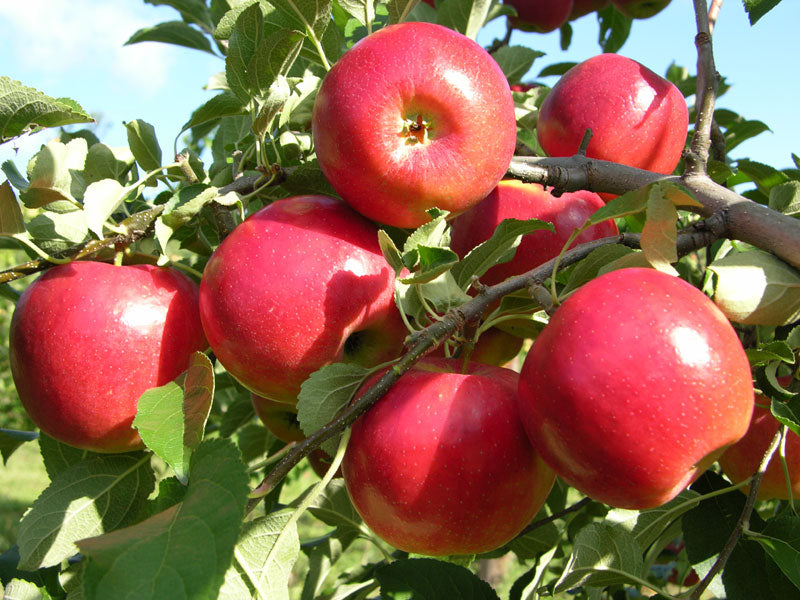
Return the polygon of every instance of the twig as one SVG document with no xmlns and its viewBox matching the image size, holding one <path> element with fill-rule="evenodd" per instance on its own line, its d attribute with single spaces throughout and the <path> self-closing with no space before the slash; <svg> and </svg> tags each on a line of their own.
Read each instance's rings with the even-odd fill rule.
<svg viewBox="0 0 800 600">
<path fill-rule="evenodd" d="M 714 578 L 724 567 L 728 559 L 735 548 L 744 530 L 749 527 L 749 520 L 755 505 L 759 486 L 769 463 L 780 444 L 782 433 L 780 428 L 776 433 L 762 459 L 757 472 L 752 478 L 750 488 L 744 508 L 735 527 L 711 569 L 692 591 L 687 600 L 698 600 Z"/>
<path fill-rule="evenodd" d="M 709 9 L 708 15 L 709 27 L 709 32 L 713 34 L 713 29 L 715 25 L 719 15 L 719 13 L 723 3 L 723 0 L 712 0 L 711 5 Z"/>
<path fill-rule="evenodd" d="M 499 284 L 485 288 L 481 294 L 445 315 L 438 321 L 418 333 L 410 349 L 393 367 L 388 370 L 361 396 L 347 407 L 334 419 L 291 449 L 281 462 L 268 474 L 252 494 L 247 511 L 251 512 L 262 498 L 301 460 L 324 442 L 350 426 L 354 421 L 385 394 L 399 378 L 427 353 L 457 332 L 464 324 L 479 319 L 488 307 L 507 294 L 542 283 L 551 275 L 555 264 L 555 258 L 523 274 L 512 277 Z M 697 249 L 708 245 L 726 234 L 725 217 L 722 213 L 708 220 L 699 222 L 678 234 L 678 254 L 682 256 Z M 563 254 L 558 265 L 565 267 L 581 260 L 597 248 L 611 244 L 621 244 L 631 247 L 640 247 L 641 235 L 632 233 L 625 233 L 582 244 Z"/>
</svg>

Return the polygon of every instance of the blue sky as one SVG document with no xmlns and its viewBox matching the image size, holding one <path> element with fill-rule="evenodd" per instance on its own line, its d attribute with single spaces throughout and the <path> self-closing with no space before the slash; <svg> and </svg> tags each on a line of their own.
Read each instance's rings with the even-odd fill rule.
<svg viewBox="0 0 800 600">
<path fill-rule="evenodd" d="M 0 1 L 0 24 L 5 35 L 0 36 L 0 72 L 53 96 L 70 96 L 99 119 L 98 135 L 109 145 L 125 145 L 124 122 L 139 118 L 154 124 L 165 155 L 192 110 L 212 95 L 201 88 L 212 74 L 225 68 L 221 59 L 196 51 L 154 43 L 122 45 L 137 28 L 177 18 L 172 8 L 150 6 L 136 0 L 28 0 L 24 2 Z M 798 105 L 800 98 L 800 70 L 797 59 L 800 54 L 800 0 L 785 0 L 751 29 L 740 0 L 726 0 L 713 36 L 717 68 L 733 87 L 717 104 L 750 118 L 764 121 L 772 130 L 735 148 L 735 157 L 747 157 L 781 168 L 791 166 L 791 152 L 800 153 Z M 691 0 L 673 0 L 669 7 L 652 19 L 635 22 L 631 36 L 619 53 L 635 59 L 662 75 L 673 61 L 695 73 L 694 22 Z M 542 34 L 515 32 L 511 42 L 547 52 L 534 66 L 529 77 L 533 79 L 544 66 L 562 61 L 580 61 L 600 52 L 597 42 L 598 26 L 593 14 L 574 22 L 573 44 L 567 52 L 560 51 L 558 33 Z M 23 172 L 28 157 L 53 135 L 46 132 L 17 141 L 0 146 L 0 162 L 12 157 Z M 486 44 L 505 30 L 502 20 L 497 20 L 481 33 L 477 41 Z M 552 85 L 556 79 L 543 80 Z"/>
</svg>

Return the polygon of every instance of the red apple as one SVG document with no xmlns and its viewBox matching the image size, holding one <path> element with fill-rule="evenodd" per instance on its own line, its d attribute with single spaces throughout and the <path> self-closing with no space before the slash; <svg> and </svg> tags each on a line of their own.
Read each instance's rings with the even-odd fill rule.
<svg viewBox="0 0 800 600">
<path fill-rule="evenodd" d="M 200 285 L 200 311 L 204 330 L 215 355 L 226 369 L 252 392 L 275 401 L 295 404 L 302 382 L 315 371 L 328 363 L 344 361 L 372 366 L 396 357 L 400 352 L 406 331 L 393 300 L 395 273 L 382 256 L 377 239 L 377 228 L 339 200 L 321 196 L 298 196 L 274 202 L 249 217 L 223 241 L 208 262 Z"/>
<path fill-rule="evenodd" d="M 542 148 L 551 156 L 571 156 L 577 152 L 586 129 L 590 128 L 593 134 L 586 152 L 587 157 L 611 161 L 664 174 L 672 173 L 679 161 L 685 144 L 688 126 L 688 110 L 683 96 L 676 86 L 635 61 L 616 54 L 601 54 L 576 65 L 563 75 L 544 99 L 538 116 L 537 135 Z"/>
<path fill-rule="evenodd" d="M 544 33 L 558 29 L 566 22 L 573 9 L 573 0 L 504 0 L 504 4 L 512 6 L 517 10 L 517 17 L 509 19 L 515 29 Z"/>
<path fill-rule="evenodd" d="M 514 105 L 508 82 L 492 56 L 470 38 L 450 29 L 430 23 L 412 22 L 388 26 L 359 41 L 327 73 L 315 101 L 312 122 L 313 136 L 320 167 L 338 194 L 355 209 L 375 221 L 399 227 L 417 227 L 430 219 L 425 211 L 433 207 L 457 213 L 480 201 L 505 174 L 515 149 L 516 129 Z"/>
<path fill-rule="evenodd" d="M 645 19 L 654 16 L 665 8 L 670 4 L 671 0 L 610 0 L 616 9 L 624 15 L 634 19 Z"/>
<path fill-rule="evenodd" d="M 735 483 L 745 480 L 756 472 L 763 457 L 780 424 L 772 415 L 769 408 L 770 400 L 762 395 L 756 395 L 754 410 L 748 431 L 742 439 L 728 448 L 720 458 L 719 463 L 724 473 Z M 780 458 L 776 453 L 769 464 L 759 487 L 757 497 L 761 499 L 789 499 L 787 484 Z M 785 455 L 793 497 L 800 497 L 800 437 L 789 430 L 786 435 Z M 779 382 L 785 386 L 791 381 L 791 377 L 779 378 Z"/>
<path fill-rule="evenodd" d="M 299 423 L 296 409 L 293 405 L 282 402 L 276 402 L 255 394 L 251 393 L 251 400 L 256 414 L 268 430 L 277 438 L 286 443 L 302 441 L 306 437 Z"/>
<path fill-rule="evenodd" d="M 12 373 L 21 402 L 35 424 L 48 435 L 68 445 L 97 452 L 125 452 L 143 447 L 138 433 L 131 427 L 140 395 L 149 388 L 169 383 L 187 368 L 192 353 L 207 348 L 199 318 L 197 285 L 177 270 L 146 265 L 118 266 L 87 261 L 52 267 L 25 290 L 18 302 L 10 327 L 10 360 Z"/>
<path fill-rule="evenodd" d="M 610 4 L 610 0 L 574 0 L 574 5 L 572 11 L 567 19 L 570 21 L 577 19 L 587 14 L 602 10 Z"/>
<path fill-rule="evenodd" d="M 644 510 L 671 500 L 746 432 L 752 411 L 753 389 L 748 360 L 733 327 L 708 297 L 682 279 L 651 269 L 631 268 L 613 271 L 591 280 L 566 299 L 534 342 L 521 371 L 519 393 L 521 418 L 534 446 L 561 478 L 595 500 L 619 507 Z"/>
<path fill-rule="evenodd" d="M 453 220 L 451 248 L 462 257 L 477 245 L 489 239 L 499 223 L 506 218 L 527 219 L 534 218 L 553 223 L 556 233 L 545 230 L 537 231 L 523 237 L 512 260 L 492 267 L 481 278 L 481 282 L 487 285 L 494 285 L 513 275 L 521 274 L 557 256 L 575 229 L 583 225 L 588 217 L 605 204 L 596 193 L 583 190 L 556 196 L 539 184 L 525 183 L 514 180 L 504 180 L 479 204 Z M 612 221 L 605 221 L 588 229 L 577 238 L 574 245 L 618 234 L 617 225 Z"/>
<path fill-rule="evenodd" d="M 403 375 L 382 399 L 354 423 L 342 466 L 346 486 L 357 511 L 376 534 L 398 549 L 429 555 L 465 555 L 493 550 L 510 540 L 526 525 L 544 503 L 555 477 L 533 450 L 523 431 L 515 401 L 518 374 L 507 369 L 471 362 L 463 373 L 460 360 L 425 358 Z"/>
</svg>

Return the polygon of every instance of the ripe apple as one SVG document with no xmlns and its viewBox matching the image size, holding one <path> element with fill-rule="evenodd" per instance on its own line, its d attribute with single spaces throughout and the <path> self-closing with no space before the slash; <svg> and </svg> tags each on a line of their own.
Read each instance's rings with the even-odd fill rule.
<svg viewBox="0 0 800 600">
<path fill-rule="evenodd" d="M 149 265 L 116 266 L 92 261 L 80 261 L 52 267 L 25 290 L 17 303 L 10 329 L 10 361 L 12 373 L 21 402 L 34 423 L 48 435 L 68 445 L 96 452 L 125 452 L 143 447 L 138 433 L 131 427 L 140 395 L 147 389 L 169 383 L 188 367 L 191 354 L 207 347 L 200 322 L 197 285 L 177 270 Z"/>
<path fill-rule="evenodd" d="M 315 101 L 312 120 L 313 136 L 320 167 L 337 193 L 356 210 L 375 221 L 399 227 L 417 227 L 431 219 L 425 211 L 433 207 L 457 213 L 482 200 L 506 172 L 516 145 L 516 125 L 513 99 L 505 75 L 489 53 L 466 36 L 442 26 L 428 23 L 411 22 L 388 26 L 364 38 L 343 55 L 325 77 Z"/>
<path fill-rule="evenodd" d="M 572 11 L 567 19 L 570 21 L 577 19 L 587 14 L 602 10 L 610 4 L 610 0 L 574 0 L 574 5 Z"/>
<path fill-rule="evenodd" d="M 769 410 L 770 400 L 762 395 L 756 395 L 753 415 L 747 432 L 743 438 L 728 448 L 719 459 L 719 463 L 724 473 L 735 483 L 745 480 L 755 473 L 769 445 L 780 425 Z M 769 464 L 759 487 L 757 495 L 758 499 L 789 499 L 786 480 L 780 458 L 776 453 Z M 800 437 L 789 430 L 786 437 L 785 454 L 793 497 L 800 497 Z M 779 378 L 779 383 L 785 386 L 789 384 L 791 377 Z"/>
<path fill-rule="evenodd" d="M 207 264 L 200 286 L 200 315 L 210 346 L 222 365 L 248 389 L 271 400 L 295 404 L 301 383 L 313 372 L 327 364 L 342 361 L 374 366 L 399 355 L 406 331 L 393 300 L 394 272 L 382 256 L 378 243 L 376 227 L 339 200 L 321 196 L 298 196 L 277 201 L 250 216 L 221 243 Z"/>
<path fill-rule="evenodd" d="M 607 53 L 595 56 L 575 66 L 562 76 L 544 99 L 538 116 L 537 137 L 543 149 L 551 156 L 572 156 L 577 152 L 586 129 L 590 128 L 593 134 L 586 152 L 587 157 L 611 161 L 664 174 L 672 173 L 679 161 L 685 144 L 688 125 L 688 110 L 683 96 L 676 86 L 635 61 L 619 55 Z"/>
<path fill-rule="evenodd" d="M 553 31 L 561 27 L 567 20 L 573 8 L 573 0 L 504 0 L 504 3 L 514 7 L 517 12 L 517 17 L 509 19 L 514 28 L 522 30 L 543 33 Z"/>
<path fill-rule="evenodd" d="M 587 283 L 566 299 L 534 342 L 521 371 L 519 391 L 520 411 L 528 436 L 541 455 L 566 482 L 596 500 L 621 508 L 644 509 L 662 505 L 680 492 L 746 432 L 753 406 L 753 388 L 748 360 L 733 328 L 709 298 L 682 279 L 651 269 L 631 268 L 608 272 Z"/>
<path fill-rule="evenodd" d="M 634 19 L 645 19 L 654 16 L 665 8 L 670 4 L 671 0 L 610 0 L 618 11 L 624 15 Z"/>
<path fill-rule="evenodd" d="M 605 204 L 596 193 L 583 190 L 556 196 L 539 184 L 522 182 L 515 180 L 502 180 L 482 202 L 453 220 L 451 248 L 463 258 L 472 248 L 489 239 L 499 223 L 506 218 L 527 219 L 534 218 L 553 223 L 556 233 L 545 230 L 536 231 L 523 237 L 512 260 L 492 267 L 481 278 L 481 282 L 487 285 L 494 285 L 513 275 L 521 274 L 557 256 L 575 229 L 583 225 L 588 217 Z M 610 220 L 595 225 L 578 236 L 574 245 L 618 234 L 617 225 Z"/>
<path fill-rule="evenodd" d="M 535 452 L 522 430 L 515 399 L 518 375 L 512 370 L 471 362 L 464 373 L 459 359 L 425 358 L 403 375 L 381 400 L 354 423 L 342 467 L 346 486 L 354 505 L 366 524 L 379 536 L 400 550 L 436 556 L 473 554 L 493 550 L 510 540 L 526 525 L 544 503 L 555 477 Z"/>
</svg>

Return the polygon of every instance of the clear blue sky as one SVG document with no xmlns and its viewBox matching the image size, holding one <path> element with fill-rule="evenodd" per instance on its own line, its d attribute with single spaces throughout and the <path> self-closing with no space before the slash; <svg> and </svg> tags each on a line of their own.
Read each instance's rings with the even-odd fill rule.
<svg viewBox="0 0 800 600">
<path fill-rule="evenodd" d="M 154 124 L 166 157 L 179 130 L 194 108 L 211 96 L 202 88 L 212 73 L 225 69 L 222 60 L 200 52 L 154 43 L 122 46 L 137 28 L 176 18 L 177 13 L 166 7 L 156 7 L 134 0 L 27 0 L 23 2 L 4 0 L 0 2 L 0 75 L 6 75 L 54 96 L 69 96 L 100 119 L 99 137 L 111 145 L 125 145 L 125 132 L 122 122 L 139 118 Z M 740 0 L 725 0 L 714 34 L 716 66 L 733 87 L 718 103 L 749 118 L 763 120 L 772 130 L 736 148 L 735 157 L 748 157 L 781 168 L 791 166 L 791 151 L 800 154 L 800 116 L 800 68 L 796 65 L 800 50 L 800 0 L 785 0 L 751 29 Z M 619 53 L 634 58 L 662 75 L 673 60 L 695 73 L 694 22 L 691 0 L 673 0 L 669 7 L 652 19 L 635 22 L 631 36 Z M 558 33 L 542 34 L 515 32 L 511 42 L 546 52 L 533 66 L 529 78 L 534 78 L 545 65 L 566 61 L 580 61 L 600 52 L 597 42 L 598 24 L 593 14 L 574 22 L 573 44 L 567 52 L 560 51 Z M 53 135 L 46 132 L 19 141 L 18 167 L 24 172 L 27 158 Z M 478 41 L 487 44 L 505 30 L 503 20 L 497 20 L 481 33 Z M 15 156 L 13 142 L 0 146 L 0 162 Z"/>
</svg>

